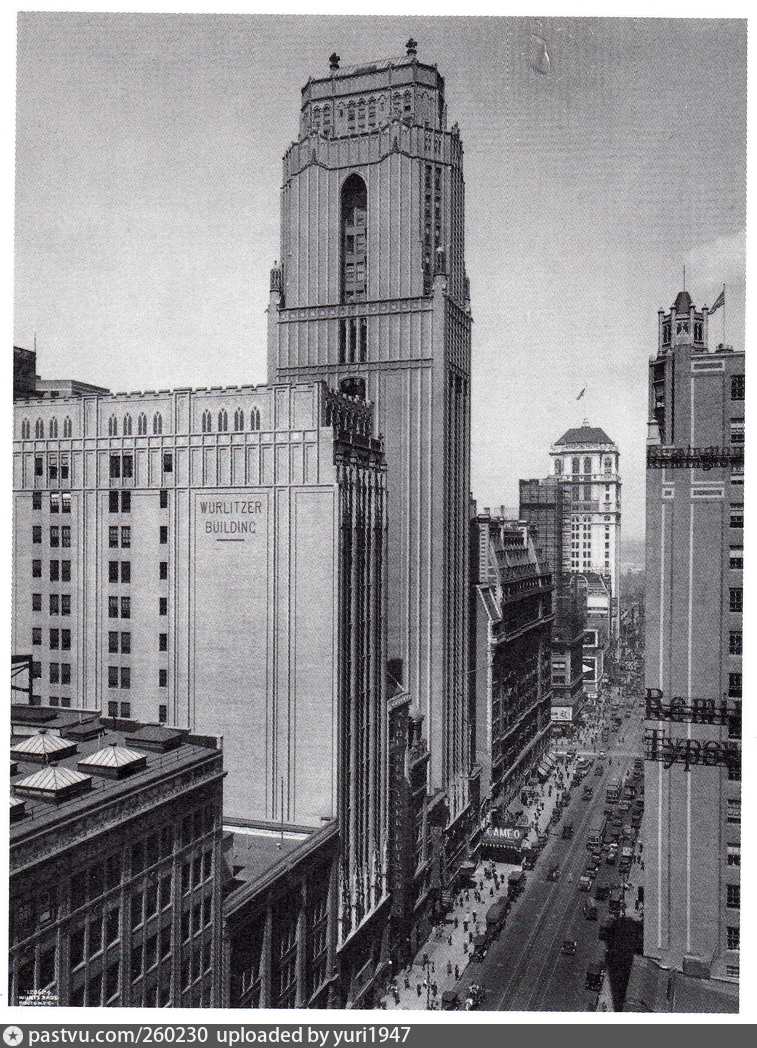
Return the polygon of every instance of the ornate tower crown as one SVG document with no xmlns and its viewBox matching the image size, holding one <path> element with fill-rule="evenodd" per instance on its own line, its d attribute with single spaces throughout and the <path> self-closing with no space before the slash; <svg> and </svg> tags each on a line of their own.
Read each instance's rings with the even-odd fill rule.
<svg viewBox="0 0 757 1048">
<path fill-rule="evenodd" d="M 663 356 L 675 346 L 688 345 L 701 350 L 707 350 L 707 309 L 697 311 L 688 291 L 680 291 L 668 314 L 663 309 L 658 312 L 658 355 Z"/>
<path fill-rule="evenodd" d="M 370 134 L 396 121 L 409 126 L 419 126 L 435 130 L 445 130 L 444 81 L 434 66 L 420 63 L 417 58 L 417 42 L 411 37 L 406 44 L 406 55 L 359 65 L 340 68 L 340 56 L 334 52 L 329 59 L 329 77 L 309 79 L 303 90 L 300 126 L 300 140 L 314 134 L 330 138 L 342 138 Z"/>
</svg>

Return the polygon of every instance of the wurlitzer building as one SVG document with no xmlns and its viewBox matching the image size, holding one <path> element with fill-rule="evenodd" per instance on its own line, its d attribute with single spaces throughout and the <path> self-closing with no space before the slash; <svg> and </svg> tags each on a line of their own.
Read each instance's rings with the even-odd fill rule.
<svg viewBox="0 0 757 1048">
<path fill-rule="evenodd" d="M 451 865 L 462 851 L 472 792 L 472 731 L 467 700 L 468 602 L 467 552 L 469 475 L 471 314 L 464 260 L 463 149 L 457 125 L 448 128 L 443 79 L 435 67 L 419 61 L 412 39 L 402 57 L 343 68 L 334 54 L 327 75 L 310 79 L 303 89 L 298 137 L 284 156 L 281 222 L 281 262 L 272 272 L 269 312 L 269 382 L 322 379 L 332 387 L 365 396 L 375 404 L 374 427 L 383 436 L 386 452 L 389 520 L 388 577 L 388 656 L 421 714 L 429 748 L 429 783 L 433 792 L 446 791 L 447 854 Z"/>
<path fill-rule="evenodd" d="M 337 818 L 341 837 L 340 928 L 344 938 L 385 898 L 385 774 L 384 633 L 386 506 L 384 458 L 380 441 L 372 436 L 371 404 L 313 383 L 18 400 L 15 405 L 14 498 L 13 652 L 32 653 L 32 703 L 49 707 L 95 708 L 117 721 L 157 722 L 207 736 L 224 736 L 226 821 L 317 829 Z"/>
</svg>

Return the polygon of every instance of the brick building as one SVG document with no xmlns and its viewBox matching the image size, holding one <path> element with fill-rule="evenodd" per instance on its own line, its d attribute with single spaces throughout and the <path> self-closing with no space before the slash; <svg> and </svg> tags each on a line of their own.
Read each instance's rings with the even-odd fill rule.
<svg viewBox="0 0 757 1048">
<path fill-rule="evenodd" d="M 220 1005 L 221 921 L 221 839 L 223 756 L 220 743 L 156 725 L 116 724 L 91 711 L 70 712 L 45 706 L 12 707 L 10 864 L 9 1003 L 54 1003 L 66 1007 L 208 1007 Z"/>
</svg>

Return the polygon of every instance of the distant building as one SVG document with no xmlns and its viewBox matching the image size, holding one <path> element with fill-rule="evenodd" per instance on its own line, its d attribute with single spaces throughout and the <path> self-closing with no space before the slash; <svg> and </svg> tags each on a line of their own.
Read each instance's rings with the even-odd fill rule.
<svg viewBox="0 0 757 1048">
<path fill-rule="evenodd" d="M 533 532 L 534 541 L 552 572 L 554 583 L 554 622 L 552 632 L 552 720 L 556 727 L 570 728 L 579 718 L 585 698 L 583 669 L 584 665 L 584 634 L 586 626 L 586 592 L 570 569 L 572 524 L 572 510 L 571 487 L 556 477 L 520 480 L 519 519 L 527 523 Z"/>
<path fill-rule="evenodd" d="M 220 743 L 157 725 L 128 724 L 119 728 L 93 711 L 12 706 L 10 863 L 9 1004 L 49 1003 L 67 1007 L 215 1007 L 221 1004 L 221 837 L 223 758 Z"/>
<path fill-rule="evenodd" d="M 745 355 L 728 346 L 708 347 L 708 309 L 697 310 L 688 292 L 681 292 L 669 312 L 660 311 L 657 355 L 649 363 L 649 434 L 647 444 L 646 600 L 646 687 L 644 858 L 646 865 L 643 960 L 637 958 L 627 998 L 636 1010 L 737 1010 L 740 948 L 742 620 L 743 584 Z"/>
<path fill-rule="evenodd" d="M 466 859 L 466 825 L 477 789 L 471 760 L 468 712 L 468 496 L 470 488 L 470 410 L 471 314 L 464 256 L 463 148 L 457 124 L 448 129 L 444 80 L 435 66 L 418 60 L 415 41 L 408 41 L 406 55 L 342 68 L 336 53 L 326 74 L 311 78 L 302 89 L 299 134 L 284 156 L 281 204 L 281 263 L 272 272 L 269 312 L 269 383 L 324 379 L 332 388 L 361 391 L 375 404 L 375 432 L 383 435 L 388 472 L 389 528 L 387 645 L 389 658 L 403 660 L 406 688 L 420 711 L 429 747 L 429 789 L 446 792 L 445 877 Z"/>
<path fill-rule="evenodd" d="M 36 372 L 36 351 L 14 346 L 13 373 L 13 399 L 34 397 L 36 393 L 36 387 L 38 379 Z"/>
<path fill-rule="evenodd" d="M 472 663 L 471 686 L 475 711 L 477 760 L 481 766 L 481 798 L 488 809 L 508 805 L 538 762 L 549 741 L 551 717 L 551 632 L 554 619 L 552 574 L 541 558 L 527 526 L 495 516 L 485 510 L 471 519 L 471 609 Z"/>
<path fill-rule="evenodd" d="M 373 436 L 370 403 L 312 383 L 18 401 L 15 405 L 13 651 L 33 653 L 34 702 L 59 708 L 101 705 L 110 718 L 149 720 L 225 739 L 226 818 L 318 828 L 336 818 L 343 850 L 340 896 L 340 933 L 345 939 L 386 897 L 385 681 L 386 541 L 385 468 L 381 441 Z"/>
<path fill-rule="evenodd" d="M 606 672 L 613 646 L 612 635 L 613 610 L 609 582 L 609 578 L 594 572 L 586 572 L 575 576 L 578 585 L 585 595 L 586 607 L 585 629 L 583 644 L 583 662 L 584 690 L 587 698 L 597 698 L 606 676 Z"/>
<path fill-rule="evenodd" d="M 110 390 L 92 384 L 70 379 L 60 380 L 41 379 L 36 373 L 36 351 L 14 346 L 14 383 L 13 392 L 14 400 L 22 399 L 46 398 L 51 399 L 98 394 L 107 394 Z"/>
<path fill-rule="evenodd" d="M 618 638 L 618 599 L 620 590 L 621 522 L 621 480 L 619 472 L 619 449 L 601 428 L 591 426 L 585 419 L 580 428 L 569 429 L 550 449 L 554 476 L 569 486 L 571 503 L 571 548 L 564 551 L 564 569 L 577 573 L 594 572 L 608 577 L 612 604 L 611 637 Z"/>
</svg>

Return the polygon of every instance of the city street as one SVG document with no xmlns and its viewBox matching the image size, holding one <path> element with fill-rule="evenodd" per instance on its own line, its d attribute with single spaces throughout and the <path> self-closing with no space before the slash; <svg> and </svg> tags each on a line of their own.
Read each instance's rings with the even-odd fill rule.
<svg viewBox="0 0 757 1048">
<path fill-rule="evenodd" d="M 597 748 L 607 752 L 601 776 L 595 776 L 593 767 L 583 782 L 594 790 L 591 801 L 583 801 L 581 787 L 574 788 L 572 799 L 529 877 L 525 893 L 514 907 L 499 940 L 495 941 L 483 963 L 477 964 L 475 980 L 487 990 L 483 1007 L 489 1010 L 595 1010 L 598 994 L 585 988 L 587 967 L 604 959 L 605 947 L 598 937 L 600 924 L 608 919 L 607 901 L 598 902 L 598 920 L 587 920 L 583 914 L 583 903 L 594 898 L 598 886 L 616 887 L 621 880 L 617 865 L 609 866 L 603 859 L 591 893 L 580 891 L 579 882 L 587 857 L 586 836 L 591 825 L 604 814 L 607 783 L 622 778 L 642 751 L 641 740 L 642 713 L 637 706 L 622 727 Z M 562 840 L 562 825 L 569 820 L 575 825 L 573 839 Z M 576 940 L 576 953 L 571 956 L 560 952 L 565 939 Z M 555 862 L 561 867 L 558 881 L 548 882 L 546 874 Z M 626 895 L 632 912 L 635 888 Z M 633 867 L 631 882 L 638 878 Z"/>
</svg>

